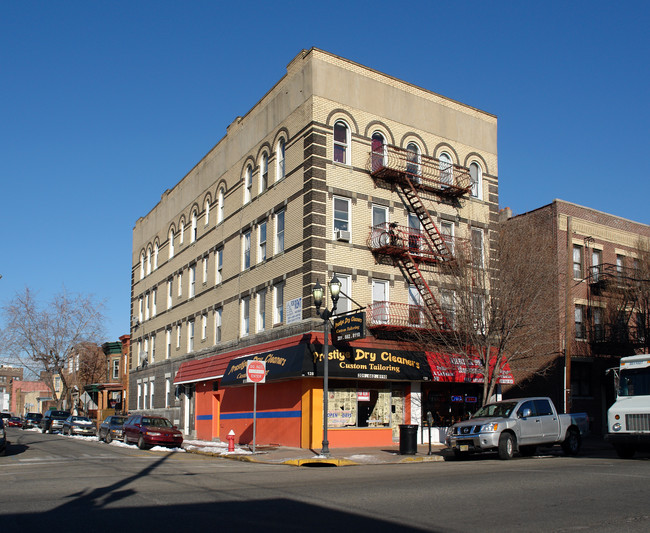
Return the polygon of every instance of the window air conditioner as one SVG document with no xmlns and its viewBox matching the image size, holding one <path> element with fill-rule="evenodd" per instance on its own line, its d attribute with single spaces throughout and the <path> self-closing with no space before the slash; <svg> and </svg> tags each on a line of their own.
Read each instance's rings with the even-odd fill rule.
<svg viewBox="0 0 650 533">
<path fill-rule="evenodd" d="M 345 242 L 350 242 L 350 240 L 351 236 L 350 231 L 346 231 L 338 229 L 335 229 L 334 233 L 335 239 L 335 240 Z"/>
</svg>

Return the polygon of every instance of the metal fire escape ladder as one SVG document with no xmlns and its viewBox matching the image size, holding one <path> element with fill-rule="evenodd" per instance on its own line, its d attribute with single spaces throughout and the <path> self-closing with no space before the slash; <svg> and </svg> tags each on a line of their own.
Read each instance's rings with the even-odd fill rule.
<svg viewBox="0 0 650 533">
<path fill-rule="evenodd" d="M 417 289 L 423 300 L 423 308 L 431 323 L 436 325 L 442 330 L 449 330 L 450 326 L 438 302 L 417 265 L 417 263 L 409 252 L 405 252 L 398 256 L 398 266 L 403 273 Z"/>
<path fill-rule="evenodd" d="M 417 193 L 416 189 L 410 178 L 405 174 L 402 180 L 397 181 L 398 190 L 405 201 L 416 215 L 422 225 L 424 237 L 428 245 L 436 255 L 439 262 L 448 263 L 453 261 L 454 257 L 449 247 L 440 233 L 424 204 Z"/>
</svg>

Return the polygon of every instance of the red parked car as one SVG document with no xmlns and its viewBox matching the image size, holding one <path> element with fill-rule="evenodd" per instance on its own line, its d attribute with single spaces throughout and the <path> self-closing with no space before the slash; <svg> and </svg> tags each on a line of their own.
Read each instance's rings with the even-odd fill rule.
<svg viewBox="0 0 650 533">
<path fill-rule="evenodd" d="M 123 426 L 123 441 L 127 444 L 131 442 L 137 443 L 139 449 L 147 449 L 153 446 L 181 447 L 183 440 L 182 434 L 167 418 L 155 416 L 136 414 L 128 417 Z"/>
<path fill-rule="evenodd" d="M 7 420 L 7 426 L 10 427 L 22 427 L 23 422 L 21 418 L 19 417 L 12 417 Z"/>
</svg>

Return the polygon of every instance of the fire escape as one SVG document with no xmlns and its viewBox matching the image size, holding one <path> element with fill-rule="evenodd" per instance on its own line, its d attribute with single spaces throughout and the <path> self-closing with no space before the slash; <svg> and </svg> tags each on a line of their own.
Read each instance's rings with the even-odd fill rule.
<svg viewBox="0 0 650 533">
<path fill-rule="evenodd" d="M 445 311 L 432 291 L 423 274 L 437 267 L 453 264 L 456 260 L 454 251 L 461 241 L 440 233 L 421 197 L 437 197 L 460 198 L 471 190 L 471 181 L 468 169 L 443 161 L 391 146 L 384 145 L 379 148 L 375 147 L 369 157 L 367 169 L 377 185 L 390 188 L 396 191 L 404 203 L 421 223 L 419 228 L 405 227 L 394 224 L 381 224 L 372 228 L 368 241 L 368 246 L 379 261 L 386 258 L 399 268 L 403 274 L 418 291 L 422 305 L 375 302 L 369 307 L 368 327 L 372 329 L 405 329 L 414 327 L 450 331 L 452 327 Z"/>
<path fill-rule="evenodd" d="M 588 279 L 589 326 L 590 324 L 589 340 L 593 350 L 597 353 L 634 353 L 634 349 L 646 346 L 646 314 L 643 309 L 639 309 L 639 297 L 641 286 L 647 280 L 639 280 L 635 269 L 619 265 L 605 264 L 590 267 Z"/>
</svg>

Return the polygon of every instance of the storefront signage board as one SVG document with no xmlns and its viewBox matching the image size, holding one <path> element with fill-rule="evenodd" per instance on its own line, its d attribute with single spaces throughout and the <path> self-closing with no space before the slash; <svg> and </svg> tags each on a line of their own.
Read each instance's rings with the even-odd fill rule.
<svg viewBox="0 0 650 533">
<path fill-rule="evenodd" d="M 352 341 L 365 338 L 365 311 L 358 311 L 360 312 L 349 313 L 339 316 L 335 316 L 332 318 L 334 329 L 333 334 L 334 342 Z"/>
</svg>

